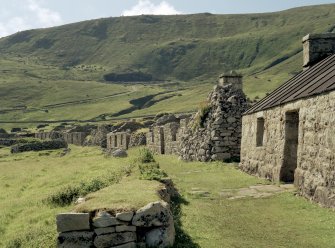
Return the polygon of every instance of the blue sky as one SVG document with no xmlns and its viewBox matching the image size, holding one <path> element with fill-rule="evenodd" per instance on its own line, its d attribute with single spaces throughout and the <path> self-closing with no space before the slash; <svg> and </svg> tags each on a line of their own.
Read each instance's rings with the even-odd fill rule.
<svg viewBox="0 0 335 248">
<path fill-rule="evenodd" d="M 104 17 L 127 15 L 154 14 L 185 14 L 207 12 L 218 14 L 247 13 L 272 12 L 291 8 L 301 6 L 332 3 L 335 3 L 335 1 L 319 0 L 236 0 L 147 0 L 0 0 L 0 37 L 2 37 L 16 32 L 28 29 L 49 27 L 79 21 Z"/>
</svg>

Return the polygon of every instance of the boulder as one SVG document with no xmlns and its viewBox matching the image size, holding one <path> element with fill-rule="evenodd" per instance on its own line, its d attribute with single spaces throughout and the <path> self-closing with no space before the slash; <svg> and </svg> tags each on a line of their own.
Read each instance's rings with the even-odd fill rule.
<svg viewBox="0 0 335 248">
<path fill-rule="evenodd" d="M 60 233 L 58 237 L 58 242 L 57 247 L 60 248 L 91 248 L 93 245 L 93 238 L 94 234 L 95 233 L 86 231 L 84 232 L 79 232 L 75 231 L 77 232 L 72 232 Z"/>
<path fill-rule="evenodd" d="M 162 226 L 166 226 L 171 218 L 172 218 L 172 215 L 170 211 L 168 203 L 162 201 L 158 201 L 156 202 L 150 203 L 144 207 L 138 210 L 132 220 L 132 225 L 142 227 Z"/>
<path fill-rule="evenodd" d="M 124 232 L 122 233 L 115 233 L 97 236 L 94 240 L 94 245 L 98 248 L 104 248 L 113 247 L 119 245 L 126 244 L 132 242 L 136 242 L 137 238 L 136 233 L 134 232 Z"/>
<path fill-rule="evenodd" d="M 112 151 L 112 156 L 115 157 L 127 157 L 128 155 L 126 151 L 127 150 L 122 149 L 118 149 L 114 151 Z"/>
<path fill-rule="evenodd" d="M 167 227 L 163 227 L 155 229 L 152 230 L 146 233 L 146 243 L 147 247 L 160 247 L 158 248 L 172 247 L 174 243 L 175 239 L 175 231 L 173 223 Z"/>
<path fill-rule="evenodd" d="M 90 230 L 89 215 L 88 213 L 61 213 L 56 216 L 57 231 L 60 232 L 76 231 L 83 230 Z"/>
</svg>

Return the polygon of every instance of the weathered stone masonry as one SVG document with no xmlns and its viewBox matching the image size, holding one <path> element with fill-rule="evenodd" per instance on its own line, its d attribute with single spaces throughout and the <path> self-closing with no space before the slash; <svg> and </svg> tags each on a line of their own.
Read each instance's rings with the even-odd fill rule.
<svg viewBox="0 0 335 248">
<path fill-rule="evenodd" d="M 65 132 L 61 132 L 53 131 L 51 132 L 40 132 L 35 134 L 35 138 L 42 139 L 40 140 L 52 139 L 56 139 L 63 138 L 68 144 L 72 144 L 76 145 L 81 146 L 84 144 L 85 140 L 88 135 L 86 132 L 71 132 L 69 133 Z"/>
<path fill-rule="evenodd" d="M 115 214 L 104 211 L 99 211 L 96 213 L 66 213 L 57 215 L 57 229 L 59 233 L 58 240 L 58 247 L 64 248 L 83 247 L 90 247 L 103 248 L 107 247 L 124 248 L 149 247 L 172 247 L 175 237 L 175 233 L 173 217 L 169 205 L 163 201 L 151 203 L 144 207 L 134 212 L 120 212 Z"/>
<path fill-rule="evenodd" d="M 130 138 L 130 134 L 127 132 L 113 132 L 108 134 L 107 135 L 107 149 L 113 150 L 114 149 L 122 149 L 127 150 L 129 146 Z"/>
<path fill-rule="evenodd" d="M 328 206 L 335 206 L 335 102 L 335 91 L 327 94 L 319 95 L 309 99 L 305 99 L 296 101 L 283 106 L 249 115 L 244 116 L 242 133 L 241 162 L 240 167 L 245 171 L 277 182 L 281 180 L 280 176 L 284 159 L 285 131 L 286 113 L 292 111 L 299 110 L 299 128 L 297 162 L 297 167 L 294 173 L 294 182 L 301 194 L 315 200 Z M 264 118 L 264 134 L 262 146 L 256 146 L 257 124 L 257 118 Z"/>
<path fill-rule="evenodd" d="M 335 34 L 324 34 L 320 35 L 309 35 L 304 38 L 304 65 L 309 70 L 304 70 L 300 75 L 290 80 L 250 109 L 243 117 L 241 156 L 240 168 L 248 173 L 269 179 L 275 182 L 293 182 L 298 189 L 300 194 L 325 206 L 335 207 L 335 81 L 333 75 L 335 69 Z M 334 54 L 324 59 L 332 50 Z"/>
<path fill-rule="evenodd" d="M 208 161 L 217 160 L 221 161 L 238 160 L 240 156 L 241 125 L 242 114 L 247 108 L 247 101 L 242 89 L 242 77 L 234 73 L 222 75 L 218 84 L 208 96 L 208 105 L 205 110 L 200 110 L 187 125 L 187 127 L 183 127 L 181 137 L 179 149 L 181 158 L 185 160 L 191 160 Z"/>
</svg>

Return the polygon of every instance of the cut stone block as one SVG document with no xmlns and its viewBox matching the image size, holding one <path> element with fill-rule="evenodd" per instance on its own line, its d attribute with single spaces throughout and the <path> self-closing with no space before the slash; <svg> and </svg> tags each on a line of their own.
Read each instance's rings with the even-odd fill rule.
<svg viewBox="0 0 335 248">
<path fill-rule="evenodd" d="M 94 233 L 92 232 L 84 231 L 80 232 L 77 231 L 73 232 L 60 233 L 58 237 L 58 242 L 57 247 L 60 248 L 91 248 L 93 245 L 93 239 Z"/>
<path fill-rule="evenodd" d="M 116 226 L 116 232 L 124 232 L 128 231 L 132 232 L 136 232 L 136 226 L 129 226 L 123 225 L 121 226 Z"/>
<path fill-rule="evenodd" d="M 119 245 L 128 243 L 132 242 L 136 242 L 137 237 L 135 232 L 125 232 L 121 233 L 115 233 L 97 236 L 94 241 L 94 245 L 98 248 L 104 248 L 113 247 Z"/>
<path fill-rule="evenodd" d="M 77 231 L 84 230 L 88 230 L 90 229 L 89 214 L 87 213 L 61 213 L 56 216 L 57 231 L 60 232 Z"/>
<path fill-rule="evenodd" d="M 100 235 L 112 233 L 115 233 L 116 229 L 115 231 L 115 227 L 108 227 L 104 228 L 98 228 L 94 229 L 94 230 L 96 234 L 96 235 Z"/>
<path fill-rule="evenodd" d="M 122 213 L 117 213 L 116 216 L 117 219 L 123 221 L 130 222 L 132 219 L 134 215 L 134 212 L 124 212 Z"/>
<path fill-rule="evenodd" d="M 111 216 L 109 213 L 105 212 L 100 212 L 93 220 L 93 226 L 96 227 L 101 228 L 113 226 L 120 225 L 124 224 L 123 223 L 118 221 L 115 217 Z"/>
</svg>

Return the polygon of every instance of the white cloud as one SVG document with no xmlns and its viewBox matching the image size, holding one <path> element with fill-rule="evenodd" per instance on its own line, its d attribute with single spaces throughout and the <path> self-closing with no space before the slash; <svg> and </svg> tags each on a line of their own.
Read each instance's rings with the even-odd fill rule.
<svg viewBox="0 0 335 248">
<path fill-rule="evenodd" d="M 59 13 L 43 7 L 35 0 L 28 0 L 28 9 L 34 13 L 42 27 L 48 27 L 57 25 L 62 23 L 62 19 Z"/>
<path fill-rule="evenodd" d="M 162 1 L 162 2 L 156 5 L 149 0 L 139 0 L 137 4 L 131 8 L 127 10 L 124 10 L 122 13 L 123 16 L 130 16 L 146 14 L 157 15 L 169 15 L 182 14 L 182 12 L 177 11 L 174 7 L 167 2 L 166 1 Z"/>
<path fill-rule="evenodd" d="M 22 4 L 17 5 L 15 9 L 8 7 L 9 8 L 3 7 L 0 14 L 5 14 L 0 22 L 0 38 L 14 33 L 20 31 L 28 29 L 37 28 L 43 28 L 62 24 L 63 21 L 59 13 L 47 8 L 42 6 L 41 2 L 37 0 L 24 0 Z"/>
<path fill-rule="evenodd" d="M 28 24 L 26 22 L 23 18 L 19 17 L 13 17 L 8 20 L 9 21 L 4 22 L 0 22 L 0 37 L 3 37 L 12 34 L 12 33 L 20 31 L 31 28 L 32 27 Z"/>
</svg>

